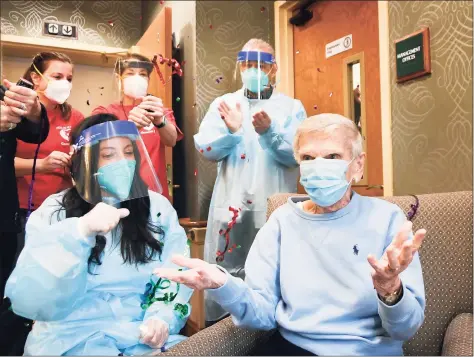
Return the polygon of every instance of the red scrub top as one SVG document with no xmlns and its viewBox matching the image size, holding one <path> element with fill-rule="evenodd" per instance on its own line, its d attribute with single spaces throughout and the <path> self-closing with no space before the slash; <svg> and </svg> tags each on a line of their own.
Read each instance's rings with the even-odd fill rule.
<svg viewBox="0 0 474 357">
<path fill-rule="evenodd" d="M 166 174 L 165 151 L 165 146 L 161 141 L 159 130 L 152 124 L 149 126 L 139 130 L 143 141 L 145 145 L 163 191 L 161 194 L 169 199 L 169 193 Z M 101 105 L 93 110 L 92 114 L 106 113 L 115 115 L 119 120 L 128 120 L 129 113 L 134 107 L 134 105 L 123 105 L 119 102 L 115 102 L 105 107 Z M 177 131 L 177 142 L 183 138 L 183 134 L 177 126 L 172 110 L 165 108 L 164 110 L 166 117 L 167 123 L 175 126 Z M 147 185 L 151 186 L 150 183 L 145 182 Z M 142 158 L 143 163 L 144 158 Z"/>
<path fill-rule="evenodd" d="M 38 155 L 38 159 L 45 159 L 52 151 L 60 151 L 66 153 L 70 152 L 69 134 L 74 127 L 85 118 L 79 111 L 72 109 L 70 119 L 66 121 L 63 117 L 59 107 L 47 111 L 50 127 L 49 133 L 47 138 L 40 146 Z M 32 201 L 34 209 L 38 208 L 46 198 L 67 188 L 72 187 L 72 180 L 68 169 L 57 169 L 50 173 L 35 174 L 35 180 Z M 28 205 L 29 188 L 32 177 L 30 174 L 22 177 L 17 177 L 17 183 L 20 206 L 20 208 L 27 209 Z M 16 157 L 27 159 L 33 159 L 38 144 L 29 144 L 17 139 L 17 146 Z"/>
</svg>

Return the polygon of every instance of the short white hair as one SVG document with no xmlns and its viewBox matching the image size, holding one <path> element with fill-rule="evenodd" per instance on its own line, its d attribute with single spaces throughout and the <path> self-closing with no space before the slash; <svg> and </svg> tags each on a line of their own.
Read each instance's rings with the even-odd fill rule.
<svg viewBox="0 0 474 357">
<path fill-rule="evenodd" d="M 314 132 L 321 132 L 330 135 L 336 130 L 341 128 L 345 129 L 350 133 L 349 135 L 352 142 L 352 154 L 353 158 L 358 157 L 363 151 L 363 139 L 357 127 L 353 121 L 339 114 L 327 113 L 316 115 L 306 118 L 300 125 L 297 130 L 294 141 L 293 146 L 295 159 L 299 162 L 299 145 L 301 137 L 306 134 Z"/>
<path fill-rule="evenodd" d="M 246 51 L 259 50 L 270 53 L 274 56 L 275 56 L 275 52 L 272 46 L 264 40 L 256 38 L 252 38 L 243 46 L 242 51 Z"/>
</svg>

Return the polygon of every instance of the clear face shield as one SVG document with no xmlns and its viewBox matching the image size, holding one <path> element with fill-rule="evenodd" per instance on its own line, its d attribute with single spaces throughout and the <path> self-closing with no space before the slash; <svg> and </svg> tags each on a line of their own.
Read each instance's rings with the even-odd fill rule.
<svg viewBox="0 0 474 357">
<path fill-rule="evenodd" d="M 149 195 L 149 190 L 159 193 L 163 190 L 155 172 L 144 143 L 134 123 L 126 121 L 112 121 L 95 125 L 83 131 L 74 145 L 74 152 L 71 171 L 77 191 L 84 200 L 92 204 L 102 202 L 113 205 L 130 200 L 144 197 Z"/>
<path fill-rule="evenodd" d="M 242 83 L 247 96 L 251 99 L 268 99 L 272 92 L 276 84 L 276 68 L 277 68 L 273 54 L 257 50 L 252 51 L 239 51 L 234 76 L 237 83 Z"/>
<path fill-rule="evenodd" d="M 153 65 L 151 61 L 143 61 L 131 58 L 126 60 L 118 59 L 115 65 L 115 73 L 120 96 L 125 95 L 134 99 L 138 99 L 147 95 L 147 93 L 150 76 L 153 70 Z"/>
</svg>

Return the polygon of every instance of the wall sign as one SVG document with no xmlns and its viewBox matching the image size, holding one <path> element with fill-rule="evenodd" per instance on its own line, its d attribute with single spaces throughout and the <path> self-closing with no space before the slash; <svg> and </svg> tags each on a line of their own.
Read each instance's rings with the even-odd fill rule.
<svg viewBox="0 0 474 357">
<path fill-rule="evenodd" d="M 396 41 L 395 42 L 396 68 L 397 82 L 399 83 L 431 73 L 430 44 L 430 39 L 429 28 L 424 28 Z"/>
<path fill-rule="evenodd" d="M 77 39 L 78 35 L 77 26 L 73 24 L 51 21 L 45 21 L 43 24 L 43 35 L 45 36 L 60 37 L 64 38 Z"/>
<path fill-rule="evenodd" d="M 350 34 L 334 41 L 326 45 L 326 58 L 328 58 L 348 50 L 353 48 L 352 47 L 352 34 Z"/>
</svg>

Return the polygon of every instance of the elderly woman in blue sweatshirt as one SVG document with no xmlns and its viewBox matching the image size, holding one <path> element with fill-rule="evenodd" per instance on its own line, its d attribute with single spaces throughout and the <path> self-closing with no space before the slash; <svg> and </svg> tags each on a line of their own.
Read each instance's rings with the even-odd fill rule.
<svg viewBox="0 0 474 357">
<path fill-rule="evenodd" d="M 170 261 L 173 254 L 189 255 L 189 248 L 184 230 L 179 225 L 176 212 L 166 198 L 159 194 L 158 182 L 154 174 L 156 186 L 146 186 L 144 179 L 147 174 L 153 174 L 153 170 L 137 129 L 133 123 L 119 120 L 111 114 L 99 114 L 87 118 L 72 131 L 71 138 L 76 150 L 71 161 L 75 184 L 72 188 L 51 196 L 30 216 L 26 226 L 26 243 L 13 273 L 7 283 L 6 295 L 11 299 L 13 310 L 16 314 L 36 321 L 26 341 L 25 355 L 133 355 L 149 353 L 158 348 L 167 348 L 185 339 L 179 335 L 192 309 L 188 303 L 193 290 L 165 279 L 157 279 L 152 273 L 155 267 L 178 267 Z"/>
<path fill-rule="evenodd" d="M 237 326 L 267 330 L 279 328 L 262 354 L 275 355 L 403 355 L 402 344 L 414 335 L 423 322 L 425 303 L 424 285 L 418 251 L 426 232 L 422 229 L 412 235 L 412 226 L 398 206 L 379 199 L 360 196 L 351 190 L 351 183 L 361 180 L 366 155 L 362 150 L 362 137 L 353 122 L 337 114 L 322 114 L 306 119 L 298 128 L 294 144 L 295 157 L 300 164 L 301 182 L 310 197 L 291 197 L 286 204 L 275 211 L 258 234 L 247 258 L 245 281 L 230 275 L 222 268 L 202 261 L 178 256 L 172 259 L 177 264 L 191 269 L 186 271 L 165 268 L 154 270 L 158 276 L 179 282 L 195 289 L 207 289 L 208 294 L 232 315 L 233 320 Z"/>
</svg>

